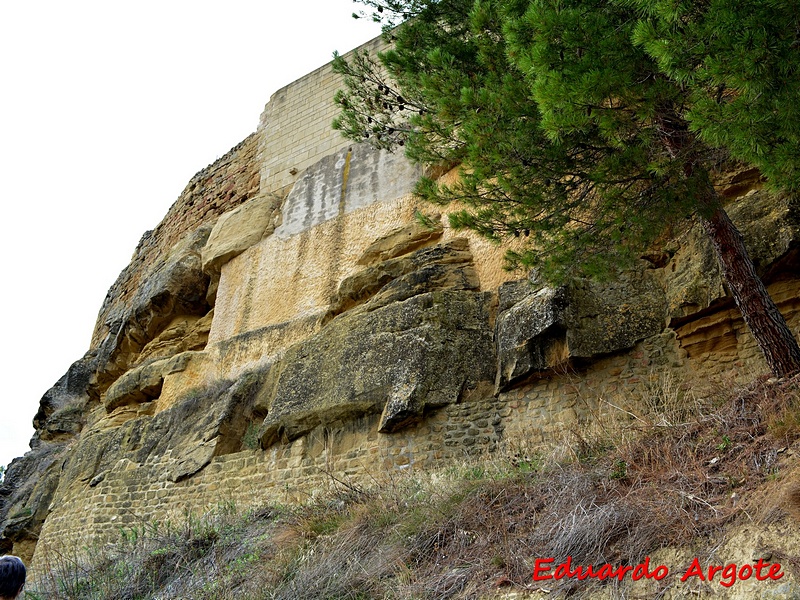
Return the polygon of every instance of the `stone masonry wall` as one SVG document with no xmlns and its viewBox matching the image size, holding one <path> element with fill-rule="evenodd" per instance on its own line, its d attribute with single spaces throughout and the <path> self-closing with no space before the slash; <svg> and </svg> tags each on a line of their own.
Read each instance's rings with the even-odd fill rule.
<svg viewBox="0 0 800 600">
<path fill-rule="evenodd" d="M 648 395 L 662 376 L 660 369 L 683 365 L 674 335 L 667 334 L 641 344 L 632 352 L 602 360 L 579 373 L 555 374 L 498 397 L 478 393 L 459 404 L 450 405 L 431 413 L 424 421 L 394 434 L 377 433 L 379 415 L 368 416 L 327 428 L 320 427 L 289 444 L 273 446 L 267 450 L 248 450 L 216 457 L 204 470 L 187 480 L 173 482 L 167 477 L 172 462 L 169 455 L 139 466 L 122 457 L 99 483 L 74 481 L 65 483 L 59 494 L 64 500 L 52 511 L 44 525 L 34 567 L 41 565 L 49 544 L 80 547 L 91 541 L 117 539 L 121 528 L 131 528 L 171 518 L 174 522 L 187 512 L 200 513 L 224 502 L 232 502 L 241 508 L 273 502 L 300 502 L 335 483 L 333 478 L 357 484 L 384 481 L 401 471 L 445 467 L 504 449 L 498 456 L 531 451 L 544 441 L 557 439 L 576 425 L 595 419 L 599 410 L 609 411 L 597 401 L 604 396 L 622 406 L 626 399 Z"/>
<path fill-rule="evenodd" d="M 173 482 L 167 477 L 175 460 L 166 455 L 140 466 L 122 457 L 100 482 L 64 481 L 58 494 L 62 499 L 44 523 L 33 569 L 44 567 L 49 547 L 81 547 L 92 541 L 116 539 L 124 529 L 205 511 L 224 502 L 234 502 L 238 507 L 301 501 L 334 484 L 334 479 L 360 484 L 381 481 L 408 470 L 441 468 L 482 455 L 509 461 L 514 455 L 525 456 L 552 442 L 578 443 L 575 433 L 600 423 L 624 423 L 632 414 L 640 415 L 669 396 L 677 401 L 688 388 L 701 397 L 704 391 L 697 381 L 725 381 L 759 368 L 753 358 L 757 350 L 751 337 L 743 332 L 736 338 L 725 361 L 708 361 L 699 355 L 689 356 L 675 331 L 670 330 L 639 343 L 631 350 L 548 375 L 493 398 L 486 390 L 429 414 L 424 421 L 394 434 L 377 433 L 379 415 L 373 415 L 326 428 L 320 427 L 291 443 L 263 450 L 246 450 L 215 457 L 206 468 L 187 480 Z M 800 329 L 800 313 L 795 301 L 783 306 L 793 331 Z M 771 292 L 799 287 L 782 281 Z M 729 336 L 731 329 L 726 327 L 716 329 L 716 337 Z M 706 340 L 715 337 L 709 329 Z"/>
<path fill-rule="evenodd" d="M 130 263 L 121 273 L 109 290 L 99 313 L 91 343 L 92 348 L 96 347 L 108 333 L 107 318 L 111 313 L 121 312 L 158 262 L 163 259 L 181 238 L 202 225 L 211 223 L 220 215 L 256 196 L 259 190 L 259 165 L 257 161 L 258 137 L 252 134 L 222 157 L 195 175 L 155 229 L 144 234 L 138 244 Z"/>
<path fill-rule="evenodd" d="M 331 62 L 274 93 L 261 116 L 259 128 L 259 158 L 261 165 L 261 189 L 268 193 L 276 193 L 291 186 L 302 172 L 320 159 L 346 147 L 352 143 L 331 128 L 331 123 L 339 112 L 332 100 L 335 93 L 342 85 L 340 77 L 333 72 Z M 373 51 L 383 48 L 384 44 L 381 38 L 376 38 L 358 48 Z"/>
<path fill-rule="evenodd" d="M 46 568 L 48 548 L 77 548 L 118 537 L 121 529 L 204 511 L 222 502 L 235 502 L 239 507 L 303 500 L 337 480 L 358 483 L 381 481 L 400 472 L 443 467 L 478 456 L 492 455 L 504 459 L 573 436 L 574 430 L 608 419 L 621 422 L 643 412 L 666 393 L 678 399 L 691 385 L 695 394 L 705 393 L 696 381 L 750 376 L 766 371 L 754 343 L 735 310 L 705 305 L 629 350 L 601 355 L 519 381 L 510 390 L 495 396 L 484 382 L 459 402 L 426 413 L 422 421 L 395 433 L 378 433 L 378 413 L 321 426 L 287 444 L 278 443 L 266 449 L 223 450 L 183 478 L 170 477 L 181 458 L 178 446 L 138 461 L 113 449 L 106 454 L 111 467 L 83 478 L 62 476 L 38 538 L 32 571 Z M 109 411 L 94 405 L 77 444 L 91 450 L 92 436 L 101 437 L 136 418 L 149 419 L 173 408 L 188 392 L 225 378 L 232 380 L 280 355 L 288 345 L 316 333 L 343 279 L 357 271 L 356 260 L 375 239 L 411 221 L 419 203 L 404 189 L 349 208 L 347 195 L 356 188 L 359 151 L 329 128 L 336 111 L 331 99 L 340 82 L 329 64 L 276 92 L 264 110 L 258 130 L 221 159 L 196 175 L 156 229 L 144 235 L 131 262 L 107 294 L 93 340 L 93 347 L 106 336 L 105 316 L 125 306 L 155 265 L 188 233 L 252 198 L 284 194 L 324 158 L 341 154 L 324 177 L 332 204 L 319 191 L 283 200 L 285 218 L 272 237 L 265 237 L 223 264 L 207 346 L 187 354 L 188 366 L 162 375 L 163 388 L 140 406 L 125 406 Z M 502 271 L 502 249 L 468 235 L 481 291 L 495 290 L 514 275 Z M 793 274 L 769 286 L 795 333 L 800 329 L 800 281 Z M 388 174 L 374 168 L 373 175 L 384 189 Z M 452 239 L 455 234 L 445 224 L 442 240 Z M 382 41 L 374 40 L 363 47 L 379 48 Z M 241 442 L 230 448 L 246 447 L 244 427 Z M 213 440 L 203 438 L 200 449 Z"/>
</svg>

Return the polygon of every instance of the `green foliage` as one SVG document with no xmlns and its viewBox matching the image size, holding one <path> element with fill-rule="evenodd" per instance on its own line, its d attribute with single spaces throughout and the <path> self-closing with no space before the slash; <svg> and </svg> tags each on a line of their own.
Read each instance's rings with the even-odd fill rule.
<svg viewBox="0 0 800 600">
<path fill-rule="evenodd" d="M 426 228 L 431 230 L 435 229 L 440 225 L 431 217 L 425 214 L 420 211 L 415 211 L 414 217 L 416 222 L 422 226 Z"/>
<path fill-rule="evenodd" d="M 31 508 L 27 507 L 22 507 L 12 512 L 9 516 L 13 519 L 28 517 L 32 516 L 33 512 Z"/>
<path fill-rule="evenodd" d="M 255 422 L 248 423 L 248 425 L 242 439 L 242 445 L 243 449 L 256 450 L 260 448 L 259 425 Z"/>
<path fill-rule="evenodd" d="M 385 35 L 393 47 L 373 58 L 362 52 L 349 62 L 337 57 L 334 68 L 345 76 L 346 88 L 335 97 L 343 112 L 333 125 L 350 138 L 393 150 L 401 145 L 412 160 L 423 163 L 461 164 L 460 179 L 448 186 L 427 178 L 420 181 L 416 192 L 431 202 L 463 206 L 449 215 L 453 227 L 471 229 L 495 241 L 516 240 L 508 254 L 510 266 L 535 267 L 554 282 L 576 274 L 601 275 L 629 262 L 668 227 L 697 212 L 707 213 L 718 208 L 718 199 L 708 193 L 710 174 L 731 157 L 758 165 L 776 187 L 796 188 L 799 140 L 798 18 L 795 3 L 778 1 L 654 2 L 640 0 L 429 0 L 386 1 L 358 0 L 387 25 Z"/>
<path fill-rule="evenodd" d="M 691 130 L 710 146 L 727 149 L 737 158 L 757 166 L 774 185 L 793 190 L 800 189 L 800 52 L 800 12 L 796 1 L 776 0 L 742 0 L 687 2 L 636 0 L 621 0 L 638 12 L 632 39 L 656 61 L 660 71 L 685 88 L 687 99 L 686 119 Z"/>
<path fill-rule="evenodd" d="M 609 475 L 609 479 L 614 480 L 624 480 L 628 477 L 627 468 L 627 462 L 621 459 L 617 459 L 613 464 L 612 470 Z"/>
</svg>

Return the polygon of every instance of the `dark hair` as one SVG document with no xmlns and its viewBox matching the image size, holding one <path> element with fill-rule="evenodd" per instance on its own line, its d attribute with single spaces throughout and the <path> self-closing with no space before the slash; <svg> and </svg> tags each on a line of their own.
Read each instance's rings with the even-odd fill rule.
<svg viewBox="0 0 800 600">
<path fill-rule="evenodd" d="M 9 599 L 13 599 L 17 597 L 21 590 L 25 582 L 26 576 L 26 569 L 22 560 L 15 556 L 8 555 L 0 557 L 0 598 Z"/>
</svg>

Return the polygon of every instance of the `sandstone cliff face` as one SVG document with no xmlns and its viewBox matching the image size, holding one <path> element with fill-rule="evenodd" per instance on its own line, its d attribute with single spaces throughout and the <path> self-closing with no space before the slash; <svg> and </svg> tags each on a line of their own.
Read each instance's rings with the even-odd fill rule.
<svg viewBox="0 0 800 600">
<path fill-rule="evenodd" d="M 341 478 L 378 477 L 391 470 L 431 467 L 518 441 L 541 442 L 573 423 L 589 420 L 601 402 L 623 396 L 628 404 L 644 396 L 659 373 L 672 372 L 683 378 L 764 369 L 754 344 L 734 310 L 700 229 L 690 227 L 663 250 L 608 284 L 580 280 L 558 290 L 503 269 L 503 249 L 445 226 L 446 220 L 409 194 L 420 172 L 405 159 L 331 137 L 327 127 L 334 110 L 328 101 L 337 86 L 328 66 L 276 93 L 265 111 L 258 131 L 194 178 L 158 227 L 145 235 L 103 303 L 90 348 L 42 398 L 30 452 L 12 464 L 0 493 L 0 551 L 12 550 L 33 562 L 49 547 L 90 542 L 116 535 L 120 528 L 229 500 L 245 503 L 269 499 L 293 500 L 321 485 L 329 473 Z M 800 280 L 797 276 L 800 221 L 796 199 L 773 197 L 758 189 L 757 180 L 731 185 L 731 213 L 794 332 L 800 324 Z M 434 226 L 421 226 L 414 216 L 420 210 Z M 307 99 L 311 88 L 320 101 Z"/>
</svg>

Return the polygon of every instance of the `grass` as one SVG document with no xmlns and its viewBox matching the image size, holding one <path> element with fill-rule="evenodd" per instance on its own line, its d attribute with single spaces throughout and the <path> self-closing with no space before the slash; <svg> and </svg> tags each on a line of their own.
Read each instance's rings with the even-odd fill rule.
<svg viewBox="0 0 800 600">
<path fill-rule="evenodd" d="M 726 527 L 743 521 L 768 523 L 790 514 L 800 519 L 800 484 L 784 480 L 786 449 L 800 438 L 800 379 L 778 382 L 758 381 L 744 388 L 709 396 L 705 401 L 666 385 L 625 423 L 598 420 L 591 429 L 569 431 L 565 445 L 546 453 L 514 447 L 478 462 L 455 465 L 439 472 L 407 473 L 363 488 L 346 481 L 302 506 L 269 506 L 242 511 L 225 504 L 202 516 L 186 515 L 180 524 L 146 525 L 123 531 L 118 543 L 71 554 L 46 553 L 48 572 L 25 598 L 63 600 L 172 598 L 265 600 L 402 599 L 436 600 L 489 597 L 499 590 L 529 590 L 535 557 L 572 558 L 574 564 L 635 564 L 661 548 L 695 547 L 714 538 Z M 571 579 L 551 585 L 551 591 L 579 597 L 594 589 L 588 582 Z M 776 487 L 788 492 L 785 502 L 774 493 Z M 733 492 L 752 501 L 733 502 Z"/>
</svg>

